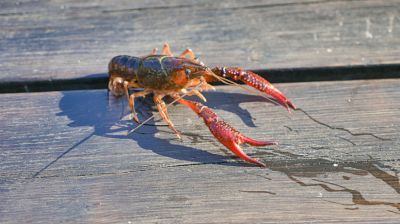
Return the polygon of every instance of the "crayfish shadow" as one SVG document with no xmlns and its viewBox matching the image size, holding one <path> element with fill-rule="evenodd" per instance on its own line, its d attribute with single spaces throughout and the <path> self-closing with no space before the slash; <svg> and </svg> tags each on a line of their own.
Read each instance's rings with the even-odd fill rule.
<svg viewBox="0 0 400 224">
<path fill-rule="evenodd" d="M 130 113 L 125 97 L 115 98 L 106 91 L 92 90 L 84 91 L 64 91 L 59 104 L 60 111 L 56 116 L 65 116 L 70 120 L 69 127 L 93 127 L 93 135 L 95 135 L 109 138 L 130 139 L 137 142 L 138 146 L 146 150 L 150 150 L 157 154 L 179 160 L 201 163 L 208 163 L 232 166 L 250 166 L 243 162 L 228 162 L 229 156 L 214 154 L 203 149 L 191 147 L 189 139 L 196 141 L 217 141 L 213 139 L 206 139 L 194 133 L 183 133 L 184 137 L 184 142 L 178 142 L 175 135 L 171 132 L 163 135 L 169 139 L 162 139 L 157 137 L 157 133 L 161 133 L 158 126 L 165 126 L 164 123 L 154 119 L 133 133 L 127 135 L 128 131 L 138 125 L 131 120 L 126 118 Z M 236 113 L 243 111 L 239 115 L 245 124 L 252 124 L 252 117 L 246 110 L 242 110 L 239 106 L 239 102 L 256 101 L 263 101 L 261 97 L 235 93 L 228 98 L 225 93 L 217 92 L 212 92 L 205 94 L 209 97 L 214 99 L 206 105 L 210 107 L 229 111 Z M 142 121 L 156 111 L 151 96 L 144 99 L 137 99 L 136 106 L 139 117 Z M 169 128 L 163 127 L 164 132 L 168 132 Z M 74 147 L 65 151 L 67 152 L 72 151 Z M 208 127 L 204 126 L 205 130 Z M 221 151 L 223 147 L 221 144 Z"/>
<path fill-rule="evenodd" d="M 216 164 L 226 166 L 254 166 L 241 161 L 227 162 L 231 157 L 224 155 L 219 155 L 208 152 L 204 149 L 191 147 L 187 139 L 191 138 L 195 141 L 211 141 L 220 145 L 221 151 L 225 148 L 212 138 L 206 138 L 195 133 L 184 133 L 186 141 L 178 143 L 173 133 L 166 127 L 161 128 L 171 136 L 167 139 L 162 139 L 157 137 L 160 130 L 159 126 L 154 126 L 154 120 L 134 133 L 126 136 L 126 132 L 137 125 L 132 121 L 121 119 L 129 113 L 126 98 L 115 98 L 108 95 L 106 90 L 88 90 L 86 91 L 64 91 L 59 104 L 60 111 L 56 116 L 67 117 L 70 121 L 68 127 L 93 127 L 93 135 L 100 136 L 107 138 L 126 139 L 137 142 L 138 146 L 145 150 L 149 150 L 159 155 L 179 160 L 207 164 Z M 400 189 L 398 176 L 387 173 L 378 161 L 350 162 L 344 162 L 336 166 L 332 166 L 332 161 L 319 158 L 313 159 L 303 155 L 299 155 L 284 151 L 273 149 L 269 151 L 263 151 L 257 156 L 266 158 L 265 154 L 270 155 L 272 159 L 264 160 L 270 170 L 284 174 L 293 182 L 302 187 L 319 188 L 325 192 L 333 193 L 342 192 L 349 193 L 354 205 L 381 205 L 400 210 L 400 204 L 383 200 L 366 200 L 362 191 L 357 189 L 361 178 L 365 177 L 367 182 L 371 176 L 383 181 L 383 185 L 387 185 L 399 195 Z M 210 98 L 208 106 L 213 108 L 225 110 L 236 113 L 239 103 L 253 101 L 264 101 L 264 98 L 239 93 L 227 94 L 220 92 L 210 92 L 205 94 Z M 141 120 L 155 112 L 154 105 L 150 97 L 136 101 Z M 65 150 L 62 154 L 39 171 L 34 176 L 38 175 L 65 155 L 92 136 L 92 135 L 82 139 L 78 139 L 76 144 L 70 148 Z M 286 156 L 282 159 L 273 158 L 274 153 Z M 126 147 L 125 143 L 118 144 L 114 147 Z M 251 115 L 240 117 L 244 119 L 251 119 Z M 323 176 L 331 176 L 330 183 Z M 230 102 L 229 97 L 236 100 Z"/>
</svg>

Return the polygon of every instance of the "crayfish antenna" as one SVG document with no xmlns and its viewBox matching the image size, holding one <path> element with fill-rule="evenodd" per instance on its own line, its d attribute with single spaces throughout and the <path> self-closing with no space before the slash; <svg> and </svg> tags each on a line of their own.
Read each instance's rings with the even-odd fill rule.
<svg viewBox="0 0 400 224">
<path fill-rule="evenodd" d="M 264 163 L 252 158 L 245 153 L 243 151 L 238 145 L 242 143 L 247 143 L 254 146 L 260 146 L 273 145 L 277 142 L 265 141 L 258 141 L 250 138 L 243 135 L 228 124 L 223 120 L 217 116 L 217 114 L 207 107 L 202 104 L 201 103 L 183 99 L 179 99 L 178 102 L 187 106 L 193 110 L 197 114 L 202 117 L 205 123 L 208 127 L 210 131 L 218 141 L 230 150 L 236 155 L 245 161 L 255 164 L 261 167 L 267 167 Z"/>
</svg>

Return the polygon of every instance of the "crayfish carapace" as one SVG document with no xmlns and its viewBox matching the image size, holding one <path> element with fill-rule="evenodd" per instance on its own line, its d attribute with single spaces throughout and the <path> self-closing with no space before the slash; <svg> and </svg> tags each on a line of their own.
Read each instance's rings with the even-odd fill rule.
<svg viewBox="0 0 400 224">
<path fill-rule="evenodd" d="M 245 136 L 221 119 L 209 108 L 201 103 L 184 99 L 183 96 L 188 95 L 195 95 L 205 102 L 206 99 L 201 92 L 215 88 L 208 83 L 218 81 L 231 84 L 236 84 L 231 80 L 239 80 L 259 91 L 267 94 L 271 96 L 280 104 L 287 108 L 295 109 L 294 104 L 289 101 L 281 92 L 265 79 L 255 73 L 234 67 L 216 67 L 211 69 L 198 60 L 190 49 L 186 49 L 180 56 L 174 57 L 171 52 L 168 44 L 164 44 L 161 55 L 156 54 L 157 49 L 154 49 L 151 54 L 143 57 L 137 57 L 122 55 L 114 57 L 109 64 L 109 82 L 108 87 L 112 94 L 116 96 L 126 95 L 132 112 L 133 119 L 139 123 L 134 104 L 136 97 L 143 97 L 153 92 L 153 99 L 161 116 L 169 126 L 176 134 L 180 138 L 180 133 L 175 128 L 168 115 L 167 106 L 163 100 L 163 96 L 169 96 L 176 100 L 173 102 L 178 102 L 187 106 L 195 112 L 198 116 L 202 117 L 212 134 L 225 146 L 242 159 L 249 162 L 265 168 L 265 164 L 246 155 L 238 145 L 245 143 L 255 146 L 263 146 L 276 144 L 276 142 L 266 141 L 257 141 Z M 141 88 L 141 91 L 129 94 L 129 88 Z"/>
</svg>

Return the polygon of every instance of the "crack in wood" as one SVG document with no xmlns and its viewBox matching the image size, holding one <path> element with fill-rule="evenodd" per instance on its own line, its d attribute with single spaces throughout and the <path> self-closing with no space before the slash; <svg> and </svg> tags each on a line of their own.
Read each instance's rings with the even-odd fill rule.
<svg viewBox="0 0 400 224">
<path fill-rule="evenodd" d="M 287 175 L 289 179 L 290 179 L 301 186 L 308 187 L 318 186 L 322 188 L 328 192 L 346 192 L 351 194 L 352 196 L 353 205 L 384 205 L 392 207 L 399 210 L 400 212 L 400 203 L 395 203 L 383 201 L 370 201 L 364 198 L 360 191 L 355 190 L 333 183 L 326 181 L 315 179 L 310 179 L 312 180 L 320 183 L 311 184 L 307 184 L 291 175 Z M 339 204 L 344 206 L 348 206 L 351 204 L 348 204 L 324 200 L 331 203 Z M 342 189 L 335 189 L 327 185 L 330 185 L 335 186 L 340 188 Z"/>
<path fill-rule="evenodd" d="M 328 124 L 318 120 L 312 116 L 307 112 L 304 110 L 300 108 L 297 108 L 296 111 L 300 111 L 303 113 L 310 119 L 316 123 L 326 127 L 333 130 L 338 130 L 346 132 L 353 136 L 371 136 L 382 141 L 389 141 L 393 140 L 391 139 L 380 137 L 372 133 L 367 132 L 355 133 L 354 133 L 348 129 L 342 127 L 338 127 L 332 126 Z"/>
<path fill-rule="evenodd" d="M 339 136 L 335 136 L 345 141 L 350 143 L 354 146 L 358 145 L 357 144 L 350 140 L 346 138 Z"/>
<path fill-rule="evenodd" d="M 204 5 L 195 4 L 191 5 L 177 5 L 167 6 L 169 5 L 161 6 L 144 7 L 132 8 L 123 9 L 107 10 L 102 10 L 102 13 L 110 13 L 131 12 L 135 12 L 135 11 L 139 12 L 155 10 L 169 10 L 173 9 L 192 8 L 207 8 L 208 10 L 212 9 L 217 10 L 234 10 L 253 9 L 266 8 L 283 7 L 290 6 L 305 5 L 309 5 L 334 2 L 340 2 L 359 1 L 363 1 L 361 0 L 315 0 L 317 1 L 295 2 L 284 3 L 268 4 L 264 4 L 244 6 L 234 7 L 228 7 L 224 8 L 218 7 L 204 7 Z"/>
<path fill-rule="evenodd" d="M 197 166 L 215 164 L 229 164 L 233 162 L 229 161 L 217 161 L 215 162 L 209 162 L 191 163 L 179 164 L 167 165 L 163 164 L 165 165 L 154 166 L 156 165 L 151 166 L 147 166 L 136 170 L 132 170 L 117 172 L 112 172 L 90 173 L 70 175 L 70 177 L 80 177 L 99 176 L 120 175 L 128 174 L 133 173 L 150 171 L 159 168 L 167 168 L 184 167 Z M 59 175 L 55 175 L 39 176 L 43 171 L 53 164 L 60 158 L 64 155 L 63 153 L 61 157 L 61 155 L 55 160 L 54 160 L 46 166 L 36 173 L 30 178 L 26 178 L 29 179 L 39 178 L 42 179 L 53 178 L 62 177 Z"/>
<path fill-rule="evenodd" d="M 167 6 L 160 6 L 146 7 L 132 8 L 124 9 L 106 10 L 102 10 L 102 13 L 110 13 L 129 12 L 136 12 L 134 11 L 140 12 L 154 10 L 166 10 L 177 9 L 188 8 L 192 8 L 196 6 L 197 5 L 175 5 L 169 6 L 165 5 Z"/>
<path fill-rule="evenodd" d="M 239 190 L 239 192 L 248 193 L 256 193 L 267 194 L 276 195 L 276 193 L 268 191 L 262 190 Z"/>
<path fill-rule="evenodd" d="M 315 0 L 317 1 L 298 2 L 281 3 L 271 4 L 264 4 L 247 6 L 239 7 L 235 7 L 227 8 L 225 9 L 233 10 L 252 9 L 266 8 L 281 7 L 290 6 L 305 5 L 309 5 L 325 3 L 338 2 L 343 2 L 360 1 L 364 1 L 362 0 Z"/>
<path fill-rule="evenodd" d="M 316 184 L 321 186 L 321 188 L 323 184 L 324 186 L 323 188 L 329 192 L 347 192 L 351 194 L 353 203 L 357 205 L 385 205 L 393 207 L 399 210 L 400 212 L 400 203 L 396 203 L 381 201 L 370 201 L 364 198 L 362 194 L 359 191 L 347 188 L 338 184 L 333 183 L 326 181 L 315 179 L 311 179 L 317 182 L 324 183 L 322 184 Z M 327 186 L 326 184 L 329 184 L 343 189 L 340 189 L 336 190 Z"/>
<path fill-rule="evenodd" d="M 400 78 L 400 72 L 399 74 L 400 64 L 398 63 L 394 63 L 390 64 L 380 64 L 332 66 L 312 67 L 277 68 L 275 69 L 257 69 L 252 71 L 269 80 L 272 83 L 306 82 L 315 81 L 355 80 Z M 36 92 L 73 90 L 94 89 L 107 89 L 108 77 L 108 73 L 99 73 L 83 77 L 59 79 L 61 78 L 47 79 L 9 81 L 0 81 L 0 93 Z M 222 85 L 222 83 L 215 83 L 215 85 Z"/>
<path fill-rule="evenodd" d="M 282 126 L 288 129 L 289 131 L 293 131 L 293 129 L 291 127 L 287 126 Z"/>
<path fill-rule="evenodd" d="M 400 212 L 393 211 L 389 210 L 386 211 L 396 214 L 400 214 Z"/>
</svg>

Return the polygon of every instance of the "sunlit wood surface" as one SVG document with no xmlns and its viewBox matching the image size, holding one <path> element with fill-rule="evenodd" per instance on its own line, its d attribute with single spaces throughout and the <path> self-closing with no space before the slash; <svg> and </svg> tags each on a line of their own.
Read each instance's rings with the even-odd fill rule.
<svg viewBox="0 0 400 224">
<path fill-rule="evenodd" d="M 0 223 L 305 223 L 399 223 L 400 217 L 400 79 L 386 79 L 400 76 L 400 71 L 394 69 L 400 64 L 400 2 L 395 0 L 325 1 L 306 0 L 264 1 L 106 1 L 0 1 L 0 92 L 10 92 L 16 82 L 25 93 L 0 93 Z M 282 69 L 282 76 L 293 70 L 306 68 L 317 77 L 331 76 L 330 80 L 351 79 L 352 66 L 362 66 L 357 78 L 381 77 L 385 79 L 317 82 L 280 83 L 275 85 L 300 108 L 290 113 L 261 97 L 232 86 L 217 86 L 217 91 L 205 93 L 207 105 L 238 130 L 254 139 L 279 141 L 279 146 L 263 147 L 243 147 L 249 155 L 267 164 L 268 168 L 262 169 L 241 161 L 215 139 L 200 119 L 183 105 L 171 105 L 168 110 L 172 120 L 184 138 L 180 142 L 158 116 L 132 134 L 126 133 L 137 126 L 130 118 L 126 98 L 118 99 L 108 95 L 106 89 L 86 90 L 98 82 L 105 87 L 108 61 L 117 54 L 146 55 L 155 47 L 161 48 L 164 42 L 169 42 L 175 54 L 190 46 L 207 65 L 236 66 L 257 70 Z M 136 100 L 136 105 L 141 121 L 157 113 L 150 98 Z M 304 79 L 293 76 L 293 81 Z M 87 81 L 79 83 L 80 77 Z"/>
</svg>

